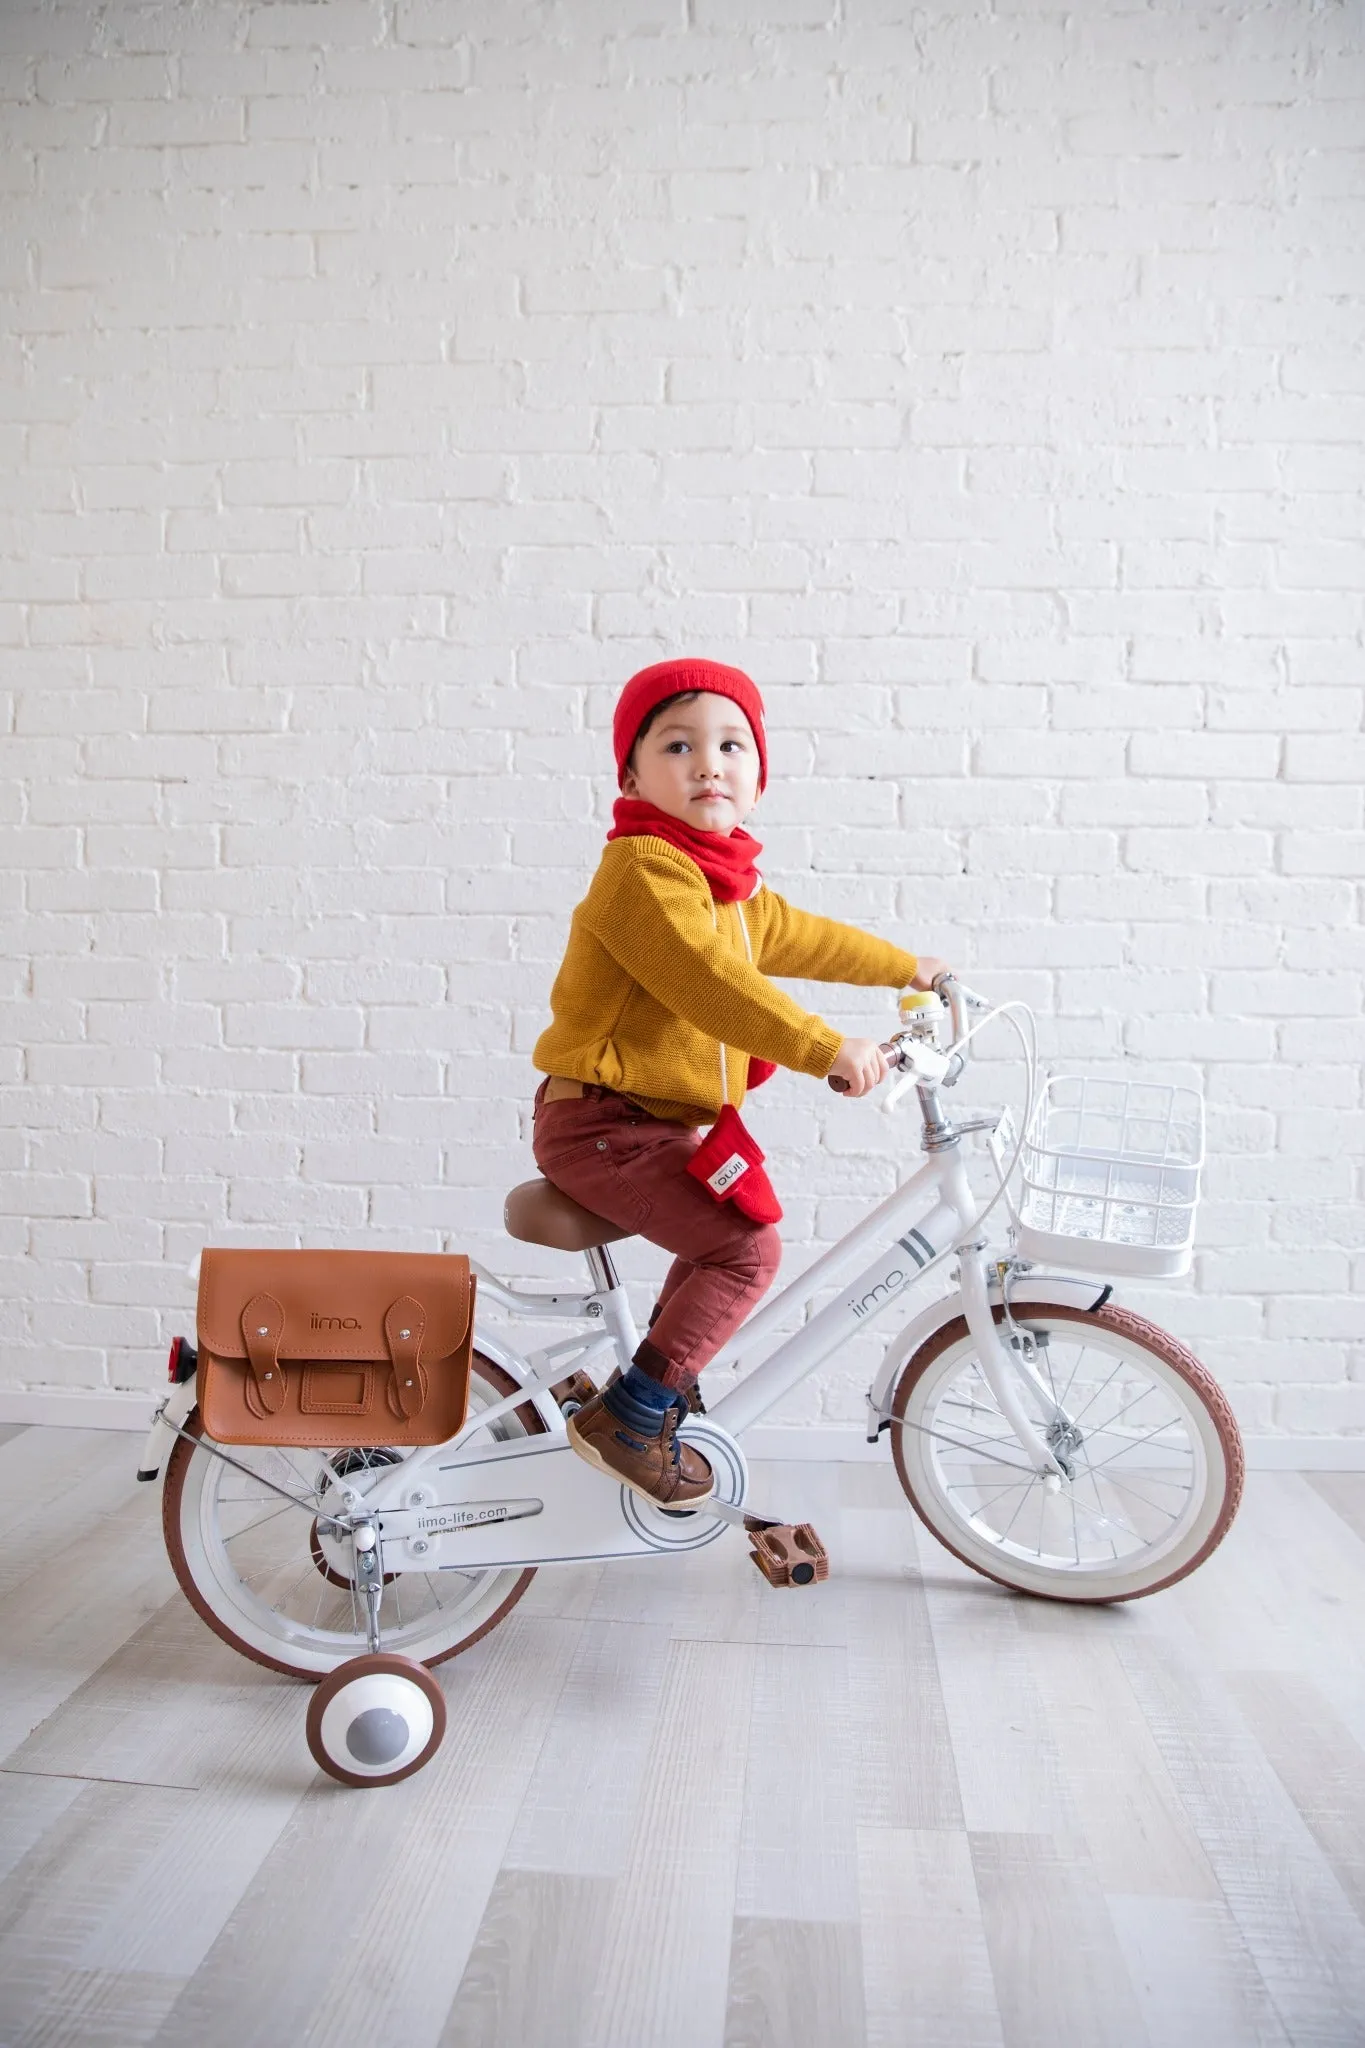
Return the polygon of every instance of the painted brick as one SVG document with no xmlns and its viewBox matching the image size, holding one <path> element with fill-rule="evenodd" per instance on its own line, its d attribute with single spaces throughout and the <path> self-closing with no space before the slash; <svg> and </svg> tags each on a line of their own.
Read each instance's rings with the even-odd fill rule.
<svg viewBox="0 0 1365 2048">
<path fill-rule="evenodd" d="M 1339 1384 L 1331 1387 L 1289 1387 L 1278 1391 L 1275 1402 L 1275 1416 L 1279 1429 L 1288 1435 L 1303 1434 L 1354 1437 L 1365 1435 L 1365 1384 Z"/>
<path fill-rule="evenodd" d="M 1242 783 L 1220 780 L 1212 784 L 1212 821 L 1215 826 L 1239 826 L 1262 827 L 1279 832 L 1297 832 L 1308 825 L 1346 833 L 1365 824 L 1365 792 L 1357 786 L 1345 784 L 1319 784 L 1313 787 L 1276 781 Z"/>
<path fill-rule="evenodd" d="M 24 96 L 6 100 L 4 326 L 15 340 L 0 427 L 0 640 L 11 653 L 0 892 L 16 1030 L 0 1110 L 20 1195 L 0 1244 L 29 1263 L 33 1315 L 94 1312 L 37 1349 L 32 1315 L 4 1337 L 0 1382 L 154 1385 L 185 1262 L 205 1235 L 468 1248 L 542 1280 L 563 1261 L 500 1239 L 496 1184 L 527 1171 L 528 1048 L 613 795 L 606 731 L 621 678 L 676 646 L 745 664 L 767 691 L 775 779 L 756 822 L 772 880 L 796 901 L 964 960 L 984 986 L 1033 1000 L 1047 1057 L 1104 1070 L 1149 1063 L 1204 1077 L 1212 1143 L 1197 1290 L 1131 1292 L 1225 1364 L 1243 1420 L 1260 1430 L 1365 1429 L 1345 1256 L 1360 1236 L 1362 758 L 1358 292 L 1347 268 L 1361 118 L 1359 25 L 1346 10 L 1165 18 L 1160 55 L 1126 0 L 1063 14 L 1004 0 L 992 14 L 879 0 L 581 5 L 549 40 L 534 9 L 409 0 L 246 0 L 235 10 L 68 6 L 5 13 L 0 41 Z M 781 1076 L 758 1106 L 787 1200 L 789 1265 L 811 1258 L 889 1179 L 912 1131 Z M 792 1421 L 859 1415 L 861 1354 L 804 1385 Z M 881 994 L 798 986 L 848 1030 L 881 1028 Z M 662 1256 L 629 1246 L 624 1260 L 643 1311 Z M 1016 1070 L 991 1055 L 980 1080 L 1005 1089 Z M 1268 1293 L 1232 1261 L 1268 1258 Z"/>
<path fill-rule="evenodd" d="M 1129 764 L 1133 774 L 1213 780 L 1226 777 L 1274 776 L 1278 767 L 1279 743 L 1274 735 L 1217 733 L 1168 729 L 1160 733 L 1136 733 L 1129 744 Z"/>
<path fill-rule="evenodd" d="M 1357 880 L 1365 871 L 1365 831 L 1339 831 L 1331 834 L 1305 831 L 1286 834 L 1280 864 L 1284 872 L 1291 875 L 1337 875 Z"/>
</svg>

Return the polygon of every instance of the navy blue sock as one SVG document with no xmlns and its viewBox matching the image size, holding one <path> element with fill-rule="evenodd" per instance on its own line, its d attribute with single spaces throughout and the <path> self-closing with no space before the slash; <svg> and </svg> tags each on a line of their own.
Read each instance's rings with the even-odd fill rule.
<svg viewBox="0 0 1365 2048">
<path fill-rule="evenodd" d="M 678 1396 L 636 1365 L 632 1364 L 618 1381 L 603 1392 L 603 1404 L 616 1418 L 641 1435 L 658 1436 L 664 1415 L 677 1403 Z"/>
</svg>

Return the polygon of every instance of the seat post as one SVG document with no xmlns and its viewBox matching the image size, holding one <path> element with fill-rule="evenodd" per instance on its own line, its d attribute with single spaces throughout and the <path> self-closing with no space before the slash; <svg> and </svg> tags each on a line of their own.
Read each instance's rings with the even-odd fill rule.
<svg viewBox="0 0 1365 2048">
<path fill-rule="evenodd" d="M 610 1253 L 605 1245 L 586 1248 L 585 1254 L 595 1293 L 614 1291 L 620 1284 L 618 1273 Z"/>
</svg>

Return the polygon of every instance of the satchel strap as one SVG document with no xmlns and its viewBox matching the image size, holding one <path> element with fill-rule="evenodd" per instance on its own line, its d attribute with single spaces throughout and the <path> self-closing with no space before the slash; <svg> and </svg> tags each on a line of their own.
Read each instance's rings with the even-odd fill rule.
<svg viewBox="0 0 1365 2048">
<path fill-rule="evenodd" d="M 286 1388 L 284 1371 L 279 1361 L 278 1352 L 285 1325 L 285 1314 L 280 1302 L 271 1294 L 262 1291 L 249 1300 L 241 1312 L 240 1324 L 255 1385 L 255 1391 L 266 1414 L 272 1416 L 279 1412 L 285 1401 Z"/>
<path fill-rule="evenodd" d="M 384 1330 L 394 1371 L 394 1388 L 398 1405 L 405 1419 L 412 1421 L 420 1414 L 426 1398 L 426 1380 L 421 1368 L 420 1352 L 426 1326 L 426 1313 L 420 1302 L 410 1296 L 402 1296 L 392 1303 L 384 1317 Z"/>
</svg>

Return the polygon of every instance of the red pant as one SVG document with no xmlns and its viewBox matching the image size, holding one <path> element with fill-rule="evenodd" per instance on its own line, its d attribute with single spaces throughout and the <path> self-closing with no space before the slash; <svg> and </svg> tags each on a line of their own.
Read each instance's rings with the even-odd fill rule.
<svg viewBox="0 0 1365 2048">
<path fill-rule="evenodd" d="M 533 1150 L 543 1176 L 593 1212 L 675 1254 L 649 1334 L 651 1344 L 668 1360 L 667 1371 L 658 1375 L 672 1388 L 686 1388 L 738 1327 L 771 1284 L 780 1263 L 781 1243 L 776 1227 L 754 1223 L 730 1203 L 720 1203 L 684 1169 L 702 1137 L 697 1129 L 655 1118 L 625 1098 L 606 1090 L 545 1103 L 543 1083 L 535 1099 Z"/>
</svg>

